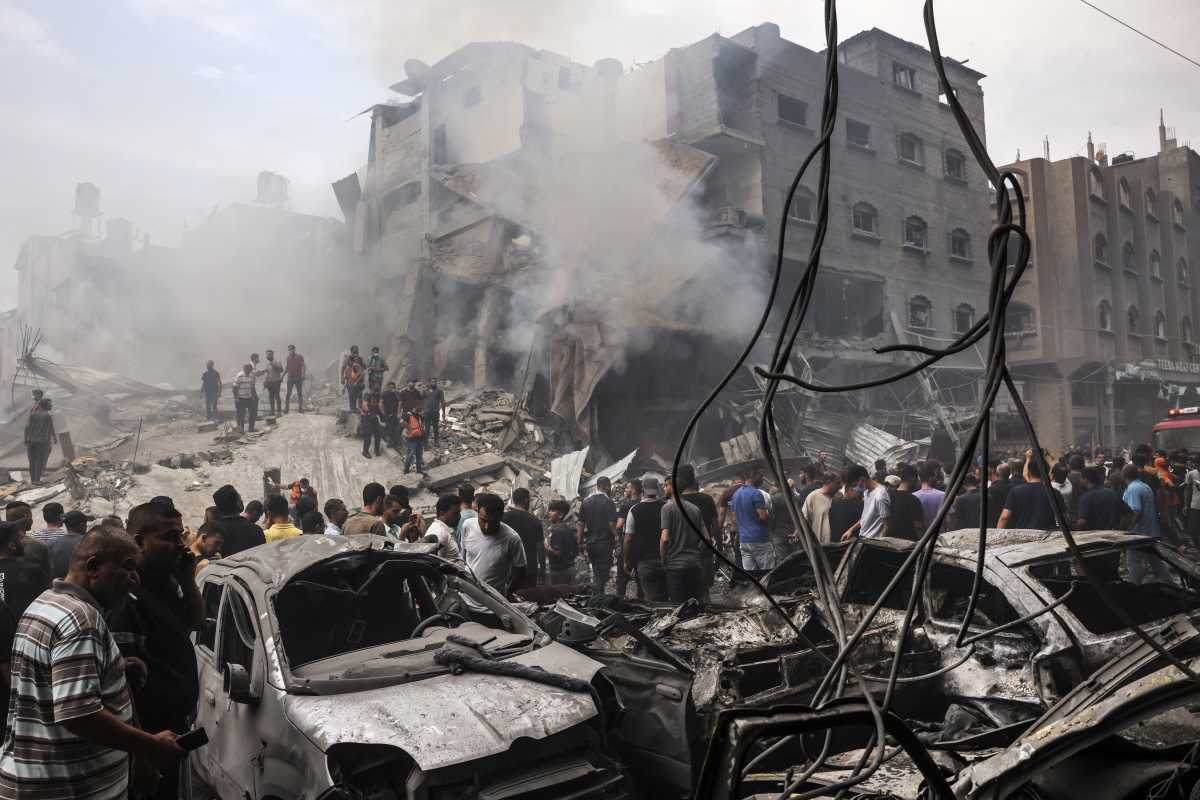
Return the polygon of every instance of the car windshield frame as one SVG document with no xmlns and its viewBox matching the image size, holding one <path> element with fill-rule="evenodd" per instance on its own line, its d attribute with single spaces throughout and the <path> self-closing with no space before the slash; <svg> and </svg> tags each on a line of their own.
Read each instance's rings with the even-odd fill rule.
<svg viewBox="0 0 1200 800">
<path fill-rule="evenodd" d="M 434 594 L 437 610 L 452 608 L 465 615 L 467 610 L 477 614 L 481 613 L 464 602 L 467 597 L 493 618 L 483 623 L 479 617 L 467 617 L 496 630 L 528 635 L 531 650 L 544 646 L 551 640 L 534 622 L 489 587 L 479 585 L 470 575 L 454 564 L 432 555 L 369 550 L 342 553 L 314 563 L 293 575 L 281 586 L 269 588 L 265 596 L 274 637 L 272 646 L 278 659 L 286 689 L 290 692 L 312 693 L 321 683 L 337 682 L 335 678 L 299 676 L 295 671 L 357 653 L 367 653 L 418 640 L 408 637 L 401 637 L 385 641 L 375 641 L 314 657 L 293 665 L 288 648 L 288 637 L 294 633 L 290 619 L 286 624 L 281 616 L 280 600 L 298 581 L 305 582 L 321 574 L 320 569 L 354 560 L 374 560 L 376 569 L 388 562 L 409 566 L 416 572 L 423 572 L 427 577 L 435 574 L 443 581 L 443 588 Z M 404 659 L 428 652 L 429 648 L 414 647 L 412 653 L 396 659 L 398 676 L 382 681 L 393 684 L 402 678 Z M 346 683 L 377 682 L 347 679 Z M 422 674 L 410 674 L 409 678 L 427 677 Z M 282 616 L 286 618 L 292 611 L 285 609 Z M 438 622 L 430 627 L 440 627 L 444 622 Z M 385 568 L 376 578 L 386 575 Z M 312 619 L 306 619 L 307 624 L 315 624 Z"/>
<path fill-rule="evenodd" d="M 1193 617 L 1200 613 L 1200 573 L 1187 569 L 1183 563 L 1169 557 L 1169 550 L 1161 546 L 1157 539 L 1130 535 L 1130 542 L 1110 542 L 1084 547 L 1083 558 L 1089 561 L 1118 552 L 1117 583 L 1113 584 L 1111 566 L 1106 567 L 1107 575 L 1094 576 L 1105 580 L 1110 593 L 1123 608 L 1138 610 L 1154 607 L 1148 601 L 1147 587 L 1168 585 L 1157 578 L 1150 561 L 1145 568 L 1142 582 L 1133 582 L 1128 575 L 1130 554 L 1141 554 L 1160 561 L 1177 580 L 1172 582 L 1183 597 L 1192 597 L 1191 602 L 1183 601 L 1182 607 L 1165 611 L 1161 609 L 1131 616 L 1137 625 L 1147 625 L 1181 615 Z M 1070 614 L 1090 636 L 1109 637 L 1128 632 L 1128 628 L 1107 607 L 1096 594 L 1089 581 L 1082 576 L 1072 556 L 1065 550 L 1060 554 L 1032 561 L 1021 568 L 1031 583 L 1052 602 L 1065 595 L 1074 582 L 1076 589 L 1060 608 Z M 1137 602 L 1122 603 L 1123 594 L 1136 596 Z M 1054 574 L 1047 569 L 1056 565 L 1060 568 Z"/>
</svg>

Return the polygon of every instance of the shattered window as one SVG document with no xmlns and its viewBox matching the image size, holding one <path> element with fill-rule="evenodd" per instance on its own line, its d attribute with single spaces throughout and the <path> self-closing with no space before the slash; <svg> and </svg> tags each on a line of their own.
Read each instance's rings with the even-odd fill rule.
<svg viewBox="0 0 1200 800">
<path fill-rule="evenodd" d="M 917 87 L 917 83 L 916 70 L 900 63 L 893 62 L 893 79 L 895 84 L 907 89 L 916 91 Z"/>
<path fill-rule="evenodd" d="M 418 624 L 439 611 L 437 600 L 446 589 L 445 580 L 433 566 L 373 553 L 358 553 L 322 562 L 300 573 L 280 590 L 274 601 L 284 650 L 292 668 L 343 653 L 409 639 Z"/>
<path fill-rule="evenodd" d="M 852 226 L 854 230 L 867 233 L 874 234 L 878 234 L 878 215 L 875 208 L 867 203 L 857 203 L 852 210 Z"/>
<path fill-rule="evenodd" d="M 221 664 L 236 664 L 245 668 L 248 672 L 252 672 L 254 650 L 257 637 L 252 618 L 241 597 L 235 591 L 229 591 L 222 614 L 220 634 L 221 644 L 219 659 Z"/>
<path fill-rule="evenodd" d="M 815 196 L 813 192 L 806 187 L 800 186 L 793 196 L 790 206 L 789 216 L 797 220 L 811 222 L 815 220 L 814 211 L 814 202 Z"/>
<path fill-rule="evenodd" d="M 1140 626 L 1176 615 L 1200 610 L 1200 583 L 1194 575 L 1184 572 L 1165 560 L 1150 543 L 1132 547 L 1115 547 L 1087 553 L 1084 559 L 1088 572 L 1104 584 L 1111 598 Z M 1073 558 L 1065 556 L 1054 561 L 1033 566 L 1028 570 L 1055 599 L 1063 597 L 1075 583 L 1075 590 L 1063 604 L 1091 633 L 1106 634 L 1124 630 L 1127 626 L 1100 597 L 1090 582 L 1085 579 Z"/>
<path fill-rule="evenodd" d="M 909 326 L 914 329 L 927 330 L 932 329 L 932 306 L 930 301 L 926 297 L 919 295 L 912 298 L 909 304 Z"/>
<path fill-rule="evenodd" d="M 1157 250 L 1152 250 L 1149 258 L 1150 272 L 1152 277 L 1161 279 L 1161 256 Z"/>
<path fill-rule="evenodd" d="M 965 230 L 961 228 L 956 228 L 951 232 L 950 239 L 950 243 L 951 255 L 960 259 L 970 259 L 972 254 L 970 234 Z"/>
<path fill-rule="evenodd" d="M 864 148 L 870 148 L 870 125 L 854 120 L 846 119 L 846 131 L 848 144 Z"/>
<path fill-rule="evenodd" d="M 920 165 L 924 163 L 923 152 L 923 144 L 917 136 L 910 134 L 904 134 L 899 137 L 898 146 L 899 158 L 904 161 L 913 164 Z"/>
<path fill-rule="evenodd" d="M 779 120 L 801 126 L 807 126 L 807 104 L 800 100 L 780 93 L 777 97 L 777 108 Z"/>
<path fill-rule="evenodd" d="M 204 606 L 205 621 L 198 634 L 198 644 L 211 650 L 215 649 L 216 628 L 218 617 L 223 586 L 217 582 L 209 582 L 204 584 L 202 595 Z"/>
<path fill-rule="evenodd" d="M 965 157 L 961 151 L 954 149 L 949 149 L 945 151 L 945 174 L 949 177 L 956 180 L 962 181 L 966 180 L 966 161 Z"/>
<path fill-rule="evenodd" d="M 969 569 L 936 562 L 932 567 L 928 581 L 928 597 L 931 615 L 936 619 L 961 624 L 967 609 L 973 587 L 974 573 Z M 992 628 L 1018 620 L 1020 616 L 1006 599 L 1002 588 L 985 581 L 981 582 L 980 591 L 971 625 L 980 628 Z"/>
<path fill-rule="evenodd" d="M 903 229 L 904 241 L 905 245 L 922 250 L 926 249 L 928 240 L 927 225 L 921 217 L 917 216 L 910 216 L 904 222 Z"/>
</svg>

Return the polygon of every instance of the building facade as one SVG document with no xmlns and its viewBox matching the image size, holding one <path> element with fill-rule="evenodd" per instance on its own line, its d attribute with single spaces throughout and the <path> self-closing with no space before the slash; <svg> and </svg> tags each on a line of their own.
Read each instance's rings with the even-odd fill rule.
<svg viewBox="0 0 1200 800">
<path fill-rule="evenodd" d="M 1200 250 L 1200 154 L 1176 141 L 1160 120 L 1158 153 L 1141 159 L 1125 153 L 1112 158 L 1088 141 L 1087 156 L 1052 161 L 1042 158 L 1023 160 L 1001 168 L 1015 173 L 1023 186 L 1033 247 L 1030 266 L 1018 287 L 1006 321 L 1009 358 L 1015 380 L 1019 381 L 1044 445 L 1056 450 L 1068 446 L 1120 448 L 1149 440 L 1151 427 L 1173 406 L 1200 404 L 1200 368 L 1194 330 L 1200 303 L 1192 271 Z"/>
<path fill-rule="evenodd" d="M 587 66 L 515 43 L 473 43 L 431 66 L 410 61 L 396 90 L 412 99 L 373 108 L 367 165 L 333 187 L 353 232 L 353 248 L 392 305 L 391 362 L 414 373 L 520 387 L 523 363 L 547 378 L 551 410 L 579 421 L 578 433 L 633 427 L 608 449 L 627 448 L 647 432 L 669 441 L 737 351 L 762 308 L 787 187 L 818 136 L 825 56 L 782 38 L 777 25 L 763 24 L 729 37 L 713 35 L 630 70 L 609 59 Z M 830 222 L 816 294 L 800 351 L 818 379 L 833 383 L 885 374 L 909 363 L 908 356 L 880 355 L 874 348 L 899 342 L 947 345 L 984 307 L 989 276 L 984 249 L 990 224 L 986 178 L 974 165 L 942 94 L 929 51 L 874 28 L 839 45 L 841 96 L 834 146 Z M 935 378 L 846 400 L 838 408 L 915 439 L 941 425 L 930 406 L 972 407 L 982 366 L 976 354 L 962 354 L 940 365 Z M 800 280 L 815 225 L 815 166 L 792 204 L 781 297 L 789 298 Z M 947 58 L 948 78 L 980 136 L 984 136 L 982 74 Z M 512 349 L 513 330 L 544 325 L 544 344 L 527 344 L 529 359 Z M 663 359 L 666 352 L 686 353 L 677 375 Z M 658 415 L 629 423 L 649 405 Z"/>
</svg>

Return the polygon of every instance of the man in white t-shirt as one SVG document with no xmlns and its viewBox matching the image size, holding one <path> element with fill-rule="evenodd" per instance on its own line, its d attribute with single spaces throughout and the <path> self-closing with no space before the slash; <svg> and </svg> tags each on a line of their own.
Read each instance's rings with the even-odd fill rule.
<svg viewBox="0 0 1200 800">
<path fill-rule="evenodd" d="M 481 493 L 474 496 L 479 515 L 463 523 L 461 544 L 465 563 L 478 580 L 491 586 L 504 596 L 508 596 L 510 587 L 520 585 L 526 571 L 526 560 L 524 547 L 519 535 L 510 527 L 503 524 L 504 502 L 499 496 L 489 493 Z"/>
<path fill-rule="evenodd" d="M 428 527 L 425 532 L 424 541 L 431 543 L 435 542 L 439 545 L 436 555 L 455 562 L 462 563 L 462 556 L 454 537 L 454 533 L 461 511 L 462 499 L 456 494 L 444 494 L 438 498 L 435 510 L 436 518 Z"/>
<path fill-rule="evenodd" d="M 849 528 L 841 539 L 845 540 L 858 536 L 865 538 L 880 538 L 888 535 L 890 516 L 890 498 L 886 485 L 873 480 L 863 465 L 853 465 L 847 470 L 846 485 L 857 487 L 863 496 L 864 507 L 859 522 Z"/>
</svg>

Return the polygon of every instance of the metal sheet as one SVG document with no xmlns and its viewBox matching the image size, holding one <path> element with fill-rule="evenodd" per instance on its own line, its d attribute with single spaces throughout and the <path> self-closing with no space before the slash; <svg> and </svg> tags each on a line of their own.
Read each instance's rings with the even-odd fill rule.
<svg viewBox="0 0 1200 800">
<path fill-rule="evenodd" d="M 564 455 L 552 460 L 550 477 L 551 487 L 559 496 L 569 501 L 575 499 L 579 493 L 579 486 L 585 461 L 591 446 Z"/>
<path fill-rule="evenodd" d="M 616 480 L 623 477 L 637 455 L 638 451 L 636 448 L 626 456 L 590 478 L 581 486 L 585 490 L 590 490 L 595 487 L 601 477 L 606 477 L 611 481 Z"/>
<path fill-rule="evenodd" d="M 882 459 L 890 465 L 915 456 L 920 446 L 919 442 L 908 442 L 888 432 L 862 422 L 851 429 L 845 450 L 846 459 L 850 462 L 870 467 L 877 460 Z"/>
<path fill-rule="evenodd" d="M 540 740 L 583 722 L 599 714 L 590 693 L 572 692 L 519 678 L 470 673 L 447 675 L 369 691 L 325 696 L 287 695 L 283 701 L 288 719 L 323 751 L 338 743 L 382 744 L 398 747 L 413 758 L 422 770 L 428 771 L 503 753 L 519 738 Z M 602 664 L 556 643 L 515 657 L 511 661 L 590 681 Z"/>
</svg>

